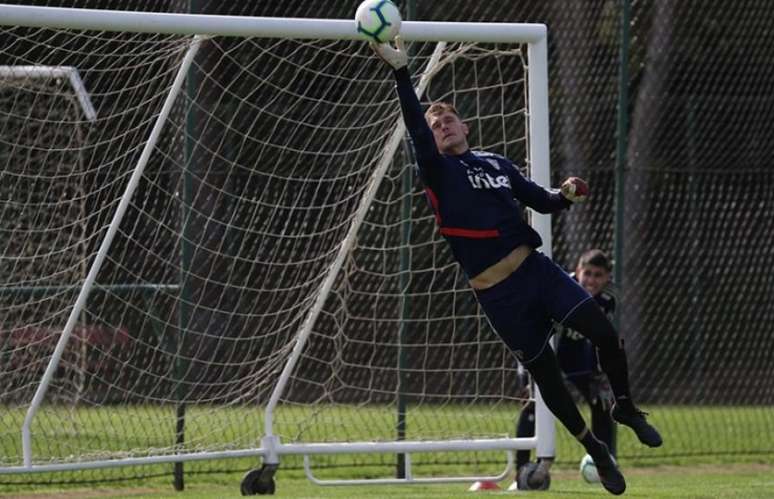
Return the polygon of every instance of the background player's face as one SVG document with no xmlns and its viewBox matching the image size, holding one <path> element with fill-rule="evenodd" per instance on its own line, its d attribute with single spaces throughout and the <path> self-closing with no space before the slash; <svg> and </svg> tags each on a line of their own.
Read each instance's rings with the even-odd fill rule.
<svg viewBox="0 0 774 499">
<path fill-rule="evenodd" d="M 433 133 L 435 141 L 440 152 L 444 154 L 462 154 L 469 148 L 467 142 L 468 126 L 462 122 L 458 116 L 450 112 L 445 112 L 441 114 L 431 115 L 428 119 L 428 123 Z"/>
<path fill-rule="evenodd" d="M 610 278 L 610 273 L 602 267 L 591 265 L 578 266 L 576 270 L 576 275 L 581 286 L 589 292 L 593 296 L 595 296 L 601 292 L 609 282 Z"/>
</svg>

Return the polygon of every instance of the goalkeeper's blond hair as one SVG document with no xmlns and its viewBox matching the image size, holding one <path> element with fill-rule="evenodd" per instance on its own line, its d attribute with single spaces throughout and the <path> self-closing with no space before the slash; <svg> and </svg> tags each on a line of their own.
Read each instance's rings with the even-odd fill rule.
<svg viewBox="0 0 774 499">
<path fill-rule="evenodd" d="M 431 117 L 440 115 L 448 112 L 453 114 L 459 118 L 462 119 L 460 115 L 455 106 L 449 103 L 445 102 L 435 102 L 429 106 L 425 113 L 425 118 L 428 122 Z"/>
</svg>

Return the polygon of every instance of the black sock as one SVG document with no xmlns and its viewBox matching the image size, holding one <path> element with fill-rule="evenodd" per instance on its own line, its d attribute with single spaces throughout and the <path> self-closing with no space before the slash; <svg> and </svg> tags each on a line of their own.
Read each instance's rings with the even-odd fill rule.
<svg viewBox="0 0 774 499">
<path fill-rule="evenodd" d="M 577 307 L 570 316 L 565 319 L 564 324 L 577 331 L 590 340 L 597 349 L 600 364 L 603 371 L 607 374 L 611 388 L 616 397 L 630 397 L 628 365 L 623 343 L 614 327 L 597 303 L 593 300 L 588 300 Z"/>
<path fill-rule="evenodd" d="M 605 444 L 596 438 L 591 431 L 587 431 L 583 437 L 578 439 L 595 462 L 599 462 L 607 459 L 609 452 Z"/>
<path fill-rule="evenodd" d="M 553 414 L 565 427 L 572 435 L 578 435 L 586 428 L 586 424 L 565 384 L 554 353 L 550 347 L 546 347 L 537 358 L 525 365 L 539 387 L 545 403 L 548 408 Z"/>
<path fill-rule="evenodd" d="M 598 349 L 601 366 L 607 375 L 613 392 L 617 401 L 619 400 L 623 401 L 627 400 L 631 403 L 631 395 L 629 383 L 628 363 L 624 348 L 609 348 L 607 349 Z"/>
</svg>

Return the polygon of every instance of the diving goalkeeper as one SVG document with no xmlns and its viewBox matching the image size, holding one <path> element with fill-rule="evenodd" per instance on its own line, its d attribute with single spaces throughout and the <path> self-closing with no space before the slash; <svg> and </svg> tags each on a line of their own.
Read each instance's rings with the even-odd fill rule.
<svg viewBox="0 0 774 499">
<path fill-rule="evenodd" d="M 371 44 L 374 52 L 393 69 L 403 117 L 413 143 L 420 176 L 441 233 L 450 245 L 453 255 L 465 272 L 481 306 L 496 332 L 525 367 L 538 385 L 548 408 L 579 441 L 594 460 L 603 486 L 612 494 L 622 494 L 626 489 L 625 479 L 612 459 L 608 447 L 594 436 L 587 426 L 564 383 L 554 352 L 548 345 L 553 320 L 578 331 L 597 347 L 602 368 L 608 376 L 616 399 L 612 414 L 615 420 L 632 428 L 641 442 L 652 447 L 661 446 L 662 440 L 657 430 L 648 423 L 631 399 L 626 355 L 614 327 L 590 295 L 549 258 L 535 250 L 543 244 L 540 236 L 523 218 L 523 205 L 542 213 L 557 213 L 584 199 L 589 192 L 585 182 L 576 178 L 566 180 L 559 191 L 547 190 L 524 177 L 509 159 L 492 153 L 470 150 L 467 140 L 468 128 L 450 103 L 433 103 L 423 115 L 407 69 L 408 55 L 397 37 L 395 47 L 389 44 Z"/>
</svg>

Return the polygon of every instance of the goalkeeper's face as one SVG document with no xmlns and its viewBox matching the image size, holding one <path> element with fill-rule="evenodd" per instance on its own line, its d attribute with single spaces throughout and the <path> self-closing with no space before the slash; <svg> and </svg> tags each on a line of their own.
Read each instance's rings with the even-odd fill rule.
<svg viewBox="0 0 774 499">
<path fill-rule="evenodd" d="M 437 114 L 433 114 L 427 117 L 428 123 L 433 133 L 435 141 L 439 151 L 444 154 L 450 154 L 457 155 L 466 152 L 469 148 L 467 141 L 467 137 L 469 130 L 467 125 L 462 122 L 460 118 L 456 114 L 447 111 Z"/>
<path fill-rule="evenodd" d="M 610 280 L 610 272 L 602 267 L 587 264 L 580 266 L 576 269 L 576 275 L 581 286 L 589 292 L 593 296 L 598 295 L 606 287 Z"/>
</svg>

